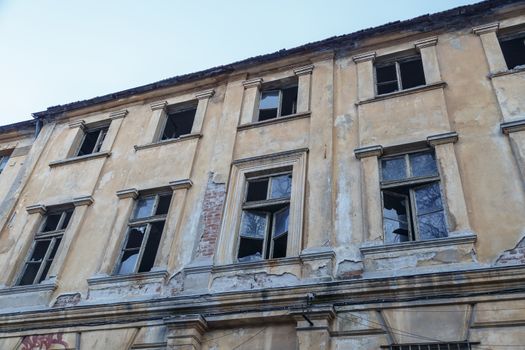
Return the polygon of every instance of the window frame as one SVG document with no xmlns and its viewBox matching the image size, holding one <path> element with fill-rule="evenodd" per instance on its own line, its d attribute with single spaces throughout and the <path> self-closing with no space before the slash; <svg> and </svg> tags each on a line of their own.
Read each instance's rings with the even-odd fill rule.
<svg viewBox="0 0 525 350">
<path fill-rule="evenodd" d="M 173 196 L 173 192 L 168 190 L 165 190 L 152 193 L 146 193 L 136 198 L 129 218 L 126 225 L 125 236 L 120 247 L 118 256 L 112 274 L 116 276 L 127 275 L 132 275 L 145 272 L 138 272 L 140 267 L 149 238 L 150 238 L 151 228 L 154 223 L 161 222 L 165 222 L 159 238 L 159 245 L 153 259 L 155 262 L 159 250 L 162 237 L 165 233 L 166 223 L 171 207 L 171 203 Z M 125 253 L 128 242 L 130 236 L 130 232 L 133 228 L 145 226 L 146 228 L 142 239 L 137 258 L 134 264 L 133 272 L 127 273 L 119 273 L 123 263 L 122 259 Z M 153 215 L 141 218 L 133 218 L 136 214 L 137 208 L 139 201 L 146 198 L 155 197 L 151 212 L 154 213 L 157 211 L 160 199 L 163 195 L 170 195 L 170 204 L 166 213 L 167 214 Z"/>
<path fill-rule="evenodd" d="M 287 209 L 289 210 L 288 221 L 290 217 L 293 176 L 293 169 L 289 169 L 261 175 L 246 176 L 244 186 L 243 202 L 241 206 L 241 211 L 238 230 L 237 228 L 236 256 L 234 260 L 238 263 L 244 262 L 239 260 L 239 252 L 241 241 L 241 229 L 243 216 L 245 211 L 261 209 L 260 211 L 266 213 L 266 230 L 263 241 L 263 246 L 260 261 L 265 261 L 279 259 L 273 257 L 274 249 L 274 240 L 286 234 L 283 233 L 277 237 L 274 236 L 276 219 L 274 215 Z M 290 183 L 290 195 L 287 197 L 271 198 L 272 183 L 274 178 L 283 175 L 288 175 L 292 176 Z M 266 195 L 268 199 L 255 201 L 247 201 L 248 189 L 249 183 L 259 181 L 262 179 L 268 179 L 267 193 Z M 274 212 L 264 211 L 264 209 L 275 205 L 282 205 L 284 206 Z M 289 227 L 286 233 L 289 234 Z"/>
<path fill-rule="evenodd" d="M 9 154 L 0 154 L 0 173 L 1 175 L 7 166 L 11 155 Z"/>
<path fill-rule="evenodd" d="M 440 195 L 443 209 L 426 213 L 427 214 L 443 211 L 445 226 L 448 236 L 448 225 L 446 203 L 442 185 L 441 184 L 442 180 L 435 152 L 432 148 L 423 147 L 389 154 L 378 158 L 378 162 L 380 185 L 383 230 L 384 240 L 386 239 L 386 233 L 384 230 L 384 224 L 385 218 L 383 212 L 385 208 L 384 192 L 401 196 L 403 195 L 396 192 L 390 192 L 389 190 L 407 186 L 409 202 L 407 206 L 410 215 L 407 215 L 407 219 L 409 232 L 409 242 L 422 241 L 420 235 L 418 223 L 418 213 L 416 203 L 415 191 L 420 188 L 436 183 L 439 187 Z M 427 152 L 433 154 L 436 165 L 437 175 L 417 176 L 412 176 L 412 169 L 410 165 L 410 154 L 425 153 Z M 391 180 L 382 180 L 383 173 L 383 160 L 393 159 L 403 157 L 407 176 L 403 179 Z M 397 242 L 392 244 L 403 243 Z"/>
<path fill-rule="evenodd" d="M 523 30 L 518 30 L 502 34 L 497 36 L 498 42 L 507 70 L 511 70 L 521 66 L 525 65 L 525 60 L 523 64 L 510 68 L 507 62 L 507 57 L 506 59 L 505 54 L 503 51 L 502 42 L 511 41 L 516 39 L 520 39 L 523 41 L 524 51 L 525 53 L 525 28 L 521 29 Z"/>
<path fill-rule="evenodd" d="M 83 134 L 75 153 L 75 157 L 86 156 L 92 154 L 100 153 L 105 139 L 106 139 L 109 129 L 109 124 L 105 125 L 94 127 L 87 127 L 84 131 L 83 129 Z M 91 152 L 80 155 L 81 150 L 88 134 L 90 133 L 94 133 L 99 132 L 97 139 Z"/>
<path fill-rule="evenodd" d="M 157 136 L 155 138 L 154 142 L 165 142 L 171 140 L 175 140 L 179 139 L 183 136 L 191 134 L 195 123 L 195 118 L 197 114 L 198 100 L 193 100 L 166 106 L 163 111 L 163 115 L 159 124 Z M 163 138 L 168 119 L 172 114 L 183 113 L 191 110 L 195 110 L 194 111 L 192 126 L 189 133 L 182 134 L 177 137 L 173 138 Z"/>
<path fill-rule="evenodd" d="M 383 61 L 379 59 L 375 62 L 373 66 L 374 80 L 374 88 L 376 96 L 381 96 L 389 94 L 396 93 L 409 89 L 415 88 L 427 85 L 427 79 L 424 75 L 424 63 L 421 54 L 417 53 L 412 53 L 407 55 L 399 56 L 394 57 L 396 58 L 387 59 Z M 420 60 L 422 64 L 423 68 L 423 75 L 425 79 L 425 83 L 414 87 L 407 88 L 403 88 L 401 72 L 400 63 L 404 63 L 413 61 Z M 397 90 L 385 93 L 379 94 L 378 90 L 378 85 L 381 84 L 381 85 L 390 84 L 395 81 L 390 81 L 378 83 L 377 76 L 377 68 L 380 68 L 392 65 L 394 63 L 396 74 Z"/>
<path fill-rule="evenodd" d="M 262 87 L 259 92 L 259 96 L 257 110 L 257 115 L 256 122 L 264 121 L 269 120 L 285 117 L 292 115 L 297 114 L 299 85 L 298 86 L 298 81 L 291 83 L 284 83 L 279 86 L 274 86 L 266 88 Z M 277 92 L 278 92 L 278 103 L 276 117 L 272 118 L 268 118 L 263 120 L 260 119 L 260 114 L 261 110 L 260 105 L 264 93 Z M 296 88 L 297 90 L 297 94 L 295 102 L 292 109 L 292 113 L 284 115 L 282 115 L 283 94 L 283 90 L 289 89 Z M 267 108 L 262 110 L 268 110 Z"/>
<path fill-rule="evenodd" d="M 32 245 L 25 257 L 22 268 L 16 280 L 15 286 L 34 285 L 39 284 L 47 279 L 47 275 L 51 269 L 53 263 L 60 247 L 64 235 L 71 222 L 74 212 L 74 206 L 64 206 L 66 207 L 57 208 L 46 213 L 38 227 L 37 232 L 33 235 Z M 42 259 L 38 262 L 40 265 L 32 283 L 20 285 L 24 276 L 27 267 L 32 263 L 37 263 L 30 261 L 38 242 L 50 240 L 50 242 Z M 44 231 L 47 221 L 51 215 L 55 215 L 60 212 L 60 218 L 56 227 L 59 228 L 51 231 Z M 63 227 L 67 214 L 71 213 L 66 226 Z M 42 275 L 46 269 L 47 262 L 49 266 L 43 279 L 42 280 Z M 49 258 L 51 254 L 55 249 L 55 245 L 57 245 L 55 253 L 51 259 Z"/>
</svg>

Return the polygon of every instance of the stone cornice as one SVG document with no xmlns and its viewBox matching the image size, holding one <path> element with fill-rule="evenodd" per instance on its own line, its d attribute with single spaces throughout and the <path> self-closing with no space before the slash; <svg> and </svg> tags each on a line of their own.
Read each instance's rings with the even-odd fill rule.
<svg viewBox="0 0 525 350">
<path fill-rule="evenodd" d="M 314 67 L 314 65 L 306 65 L 308 66 L 299 67 L 294 69 L 293 71 L 295 75 L 299 76 L 303 75 L 312 74 Z"/>
<path fill-rule="evenodd" d="M 125 189 L 117 191 L 116 194 L 119 199 L 123 199 L 130 198 L 135 199 L 138 197 L 139 193 L 137 189 L 135 188 L 128 188 L 130 189 Z"/>
<path fill-rule="evenodd" d="M 127 109 L 123 109 L 123 110 L 114 111 L 109 114 L 109 118 L 113 120 L 123 118 L 128 114 L 128 110 Z"/>
<path fill-rule="evenodd" d="M 477 35 L 480 35 L 492 32 L 497 32 L 499 28 L 499 22 L 496 22 L 487 24 L 477 26 L 472 29 L 472 32 Z"/>
<path fill-rule="evenodd" d="M 375 156 L 376 157 L 380 157 L 383 153 L 383 147 L 380 145 L 373 145 L 371 146 L 367 146 L 354 149 L 354 154 L 357 159 L 361 159 L 363 158 Z"/>
<path fill-rule="evenodd" d="M 254 79 L 249 79 L 242 82 L 242 86 L 243 85 L 245 89 L 256 87 L 260 87 L 263 81 L 263 79 L 261 78 L 252 78 Z"/>
<path fill-rule="evenodd" d="M 514 132 L 523 131 L 525 130 L 525 119 L 521 119 L 517 120 L 500 123 L 500 128 L 502 133 L 507 135 Z"/>
<path fill-rule="evenodd" d="M 352 57 L 352 58 L 355 63 L 359 63 L 368 61 L 372 61 L 375 59 L 376 55 L 376 53 L 374 52 L 368 52 L 360 54 L 359 54 Z"/>
<path fill-rule="evenodd" d="M 438 37 L 437 36 L 433 36 L 435 37 L 432 37 L 420 40 L 415 42 L 415 44 L 414 44 L 417 49 L 420 49 L 436 45 L 438 41 Z"/>
<path fill-rule="evenodd" d="M 149 104 L 152 111 L 165 109 L 164 108 L 168 105 L 167 101 L 160 101 Z"/>
<path fill-rule="evenodd" d="M 85 195 L 87 196 L 83 196 L 74 198 L 73 199 L 72 201 L 75 207 L 87 205 L 87 206 L 91 205 L 94 201 L 93 197 L 89 195 Z"/>
<path fill-rule="evenodd" d="M 26 210 L 28 214 L 33 214 L 37 213 L 43 215 L 45 214 L 47 210 L 45 205 L 39 204 L 34 204 L 36 205 L 31 205 L 26 207 Z"/>
<path fill-rule="evenodd" d="M 69 128 L 81 128 L 83 131 L 85 128 L 85 126 L 86 124 L 84 120 L 79 120 L 69 123 Z"/>
<path fill-rule="evenodd" d="M 195 98 L 200 99 L 205 99 L 210 98 L 215 95 L 215 90 L 213 89 L 209 89 L 207 90 L 201 91 L 195 94 Z"/>
<path fill-rule="evenodd" d="M 445 133 L 433 135 L 427 137 L 427 143 L 431 146 L 441 145 L 442 144 L 453 143 L 457 142 L 459 137 L 457 132 L 447 132 L 449 133 Z"/>
<path fill-rule="evenodd" d="M 193 184 L 193 182 L 189 179 L 183 179 L 181 180 L 171 181 L 170 180 L 169 185 L 172 189 L 172 190 L 183 189 L 190 189 Z"/>
</svg>

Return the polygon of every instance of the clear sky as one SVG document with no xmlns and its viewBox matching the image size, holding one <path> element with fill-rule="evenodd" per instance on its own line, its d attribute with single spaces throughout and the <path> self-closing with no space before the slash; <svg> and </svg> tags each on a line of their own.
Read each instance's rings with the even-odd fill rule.
<svg viewBox="0 0 525 350">
<path fill-rule="evenodd" d="M 171 0 L 0 0 L 0 125 L 31 119 L 31 112 L 44 111 L 47 107 L 81 100 L 236 61 L 253 56 L 272 52 L 398 20 L 406 19 L 476 2 L 467 0 L 325 0 L 321 1 L 301 0 L 262 0 L 258 1 L 240 0 Z"/>
</svg>

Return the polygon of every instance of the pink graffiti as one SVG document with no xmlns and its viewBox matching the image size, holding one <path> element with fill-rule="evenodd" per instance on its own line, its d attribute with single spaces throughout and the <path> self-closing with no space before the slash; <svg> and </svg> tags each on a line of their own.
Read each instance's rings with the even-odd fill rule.
<svg viewBox="0 0 525 350">
<path fill-rule="evenodd" d="M 66 349 L 70 346 L 66 341 L 62 339 L 63 335 L 62 333 L 55 333 L 53 334 L 26 336 L 23 341 L 21 350 L 45 350 Z"/>
</svg>

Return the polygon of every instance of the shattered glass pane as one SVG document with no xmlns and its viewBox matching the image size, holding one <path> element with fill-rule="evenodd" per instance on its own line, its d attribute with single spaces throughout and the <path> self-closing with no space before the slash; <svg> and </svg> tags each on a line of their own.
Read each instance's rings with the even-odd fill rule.
<svg viewBox="0 0 525 350">
<path fill-rule="evenodd" d="M 44 257 L 47 251 L 50 244 L 51 240 L 37 240 L 36 242 L 35 240 L 35 245 L 30 261 L 34 262 L 41 261 Z"/>
<path fill-rule="evenodd" d="M 410 154 L 409 156 L 412 174 L 412 176 L 416 177 L 425 176 L 434 176 L 438 175 L 438 171 L 434 153 L 429 152 L 423 152 L 419 153 Z"/>
<path fill-rule="evenodd" d="M 403 179 L 407 177 L 406 170 L 406 163 L 404 157 L 399 157 L 395 158 L 390 158 L 381 160 L 382 170 L 382 180 L 385 181 L 398 180 Z"/>
<path fill-rule="evenodd" d="M 152 223 L 148 237 L 143 254 L 141 260 L 138 272 L 145 272 L 150 271 L 154 264 L 164 226 L 164 221 L 161 221 Z"/>
<path fill-rule="evenodd" d="M 117 273 L 120 274 L 129 274 L 134 273 L 134 269 L 139 253 L 139 249 L 135 250 L 125 251 L 122 258 L 122 262 Z"/>
<path fill-rule="evenodd" d="M 245 247 L 246 247 L 246 243 L 241 240 L 241 244 L 239 254 L 238 261 L 241 262 L 259 261 L 263 259 L 262 258 L 261 252 L 259 252 L 259 251 L 254 254 L 242 256 L 240 255 L 244 254 L 240 251 Z M 261 243 L 261 247 L 255 249 L 262 249 L 262 241 Z"/>
<path fill-rule="evenodd" d="M 384 218 L 383 223 L 386 243 L 395 243 L 407 241 L 409 240 L 409 229 L 407 208 L 408 204 L 408 197 L 400 194 L 395 194 L 387 192 L 383 192 L 383 200 L 384 204 L 383 213 Z"/>
<path fill-rule="evenodd" d="M 28 285 L 33 284 L 39 269 L 41 263 L 27 263 L 23 274 L 18 285 Z"/>
<path fill-rule="evenodd" d="M 286 175 L 283 175 L 272 177 L 271 186 L 271 199 L 279 198 L 290 197 L 291 189 L 291 183 L 292 177 L 291 173 Z"/>
<path fill-rule="evenodd" d="M 440 238 L 449 236 L 448 235 L 445 221 L 444 212 L 440 211 L 434 213 L 418 216 L 418 221 L 419 235 L 421 240 L 426 240 Z"/>
<path fill-rule="evenodd" d="M 385 243 L 397 243 L 402 242 L 409 241 L 409 233 L 407 224 L 397 221 L 389 219 L 384 219 L 383 224 L 385 235 L 384 239 Z"/>
<path fill-rule="evenodd" d="M 439 183 L 436 182 L 431 184 L 415 189 L 416 205 L 418 215 L 427 214 L 425 213 L 434 212 L 443 209 L 443 204 L 442 204 L 440 188 Z"/>
<path fill-rule="evenodd" d="M 136 248 L 140 248 L 141 246 L 144 235 L 146 229 L 146 225 L 143 226 L 135 227 L 134 227 L 129 230 L 128 236 L 128 240 L 126 244 L 126 249 Z"/>
<path fill-rule="evenodd" d="M 288 232 L 289 211 L 289 207 L 287 207 L 283 210 L 279 211 L 274 214 L 274 222 L 275 228 L 273 234 L 274 237 L 277 237 L 287 232 Z"/>
<path fill-rule="evenodd" d="M 281 258 L 286 257 L 287 241 L 287 234 L 284 234 L 279 237 L 274 239 L 273 256 L 270 258 Z"/>
<path fill-rule="evenodd" d="M 267 226 L 267 214 L 264 212 L 248 211 L 244 211 L 242 217 L 241 228 L 240 232 L 242 236 L 260 239 L 264 239 L 266 234 Z"/>
<path fill-rule="evenodd" d="M 154 195 L 150 197 L 146 197 L 138 200 L 135 210 L 135 213 L 134 218 L 137 219 L 152 216 L 152 212 L 155 200 L 155 199 Z"/>
<path fill-rule="evenodd" d="M 248 181 L 248 185 L 246 201 L 254 201 L 265 200 L 267 199 L 268 185 L 268 178 L 261 180 Z"/>
</svg>

